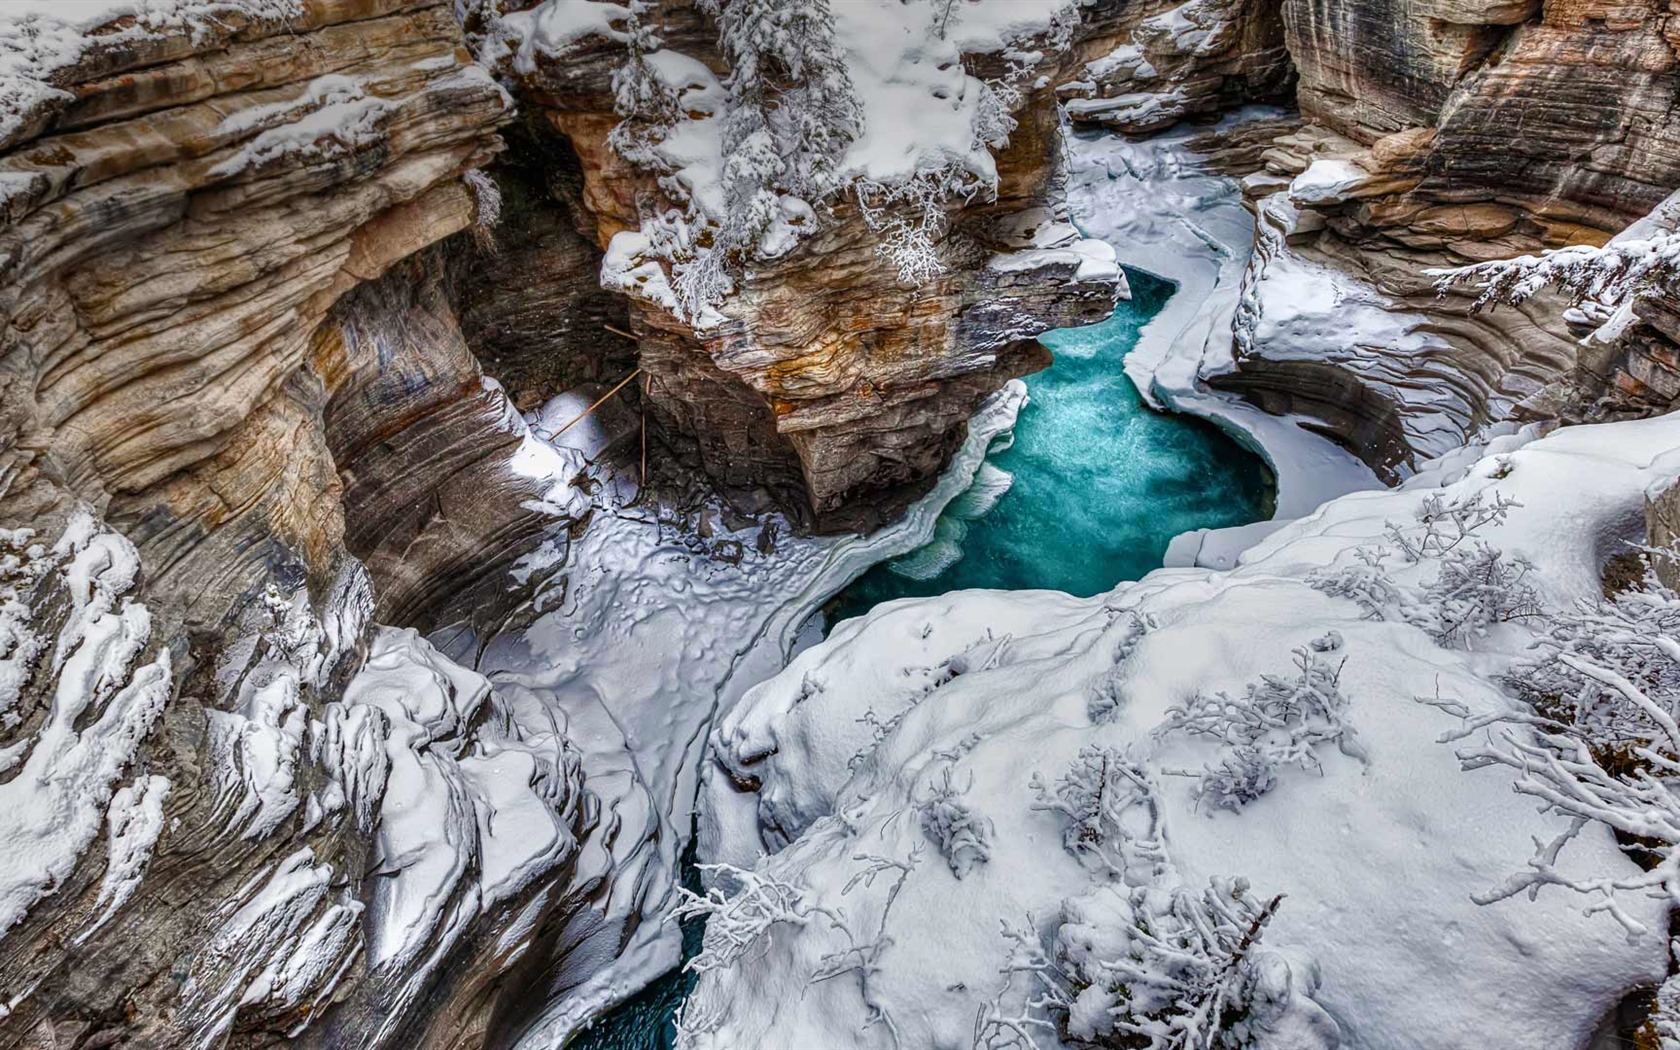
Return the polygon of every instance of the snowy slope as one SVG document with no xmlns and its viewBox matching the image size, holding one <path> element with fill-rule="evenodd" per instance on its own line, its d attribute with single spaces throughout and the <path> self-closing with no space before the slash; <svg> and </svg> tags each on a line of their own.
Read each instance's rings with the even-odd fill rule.
<svg viewBox="0 0 1680 1050">
<path fill-rule="evenodd" d="M 527 1036 L 524 1046 L 557 1046 L 573 1028 L 675 966 L 679 947 L 676 926 L 665 921 L 674 905 L 677 862 L 690 836 L 690 818 L 704 742 L 714 718 L 731 707 L 746 689 L 780 671 L 798 644 L 800 629 L 825 601 L 874 564 L 926 544 L 945 505 L 968 487 L 993 440 L 1008 433 L 1027 395 L 1017 380 L 989 400 L 971 420 L 969 438 L 938 485 L 897 524 L 866 537 L 794 537 L 776 527 L 772 554 L 760 549 L 761 526 L 730 533 L 714 515 L 715 541 L 739 552 L 733 562 L 605 486 L 587 531 L 564 550 L 541 552 L 519 571 L 539 574 L 563 555 L 565 572 L 538 590 L 535 620 L 473 651 L 477 639 L 438 639 L 442 648 L 487 675 L 501 694 L 553 711 L 579 755 L 586 784 L 603 806 L 602 824 L 618 828 L 609 841 L 612 857 L 584 856 L 584 871 L 609 871 L 615 881 L 602 908 L 611 918 L 640 920 L 617 958 L 602 965 Z M 558 489 L 578 473 L 578 450 L 564 447 L 557 456 L 541 438 L 544 418 L 562 418 L 564 409 L 539 412 L 529 469 L 548 469 Z"/>
<path fill-rule="evenodd" d="M 1089 601 L 1051 593 L 966 593 L 889 605 L 844 626 L 747 697 L 717 728 L 706 798 L 720 842 L 715 858 L 777 879 L 795 903 L 732 965 L 704 974 L 685 1016 L 687 1046 L 860 1045 L 950 1047 L 974 1046 L 977 1019 L 1021 1017 L 1032 979 L 1004 972 L 1019 949 L 999 924 L 1026 926 L 1066 964 L 1130 929 L 1113 906 L 1127 886 L 1205 888 L 1210 877 L 1245 876 L 1261 899 L 1285 895 L 1262 938 L 1279 1012 L 1255 1045 L 1417 1048 L 1580 1046 L 1622 994 L 1664 972 L 1665 943 L 1655 934 L 1631 942 L 1617 923 L 1561 889 L 1484 906 L 1470 900 L 1523 867 L 1535 837 L 1550 838 L 1563 822 L 1511 793 L 1508 773 L 1464 770 L 1439 736 L 1458 722 L 1417 697 L 1450 696 L 1476 710 L 1506 703 L 1492 679 L 1533 637 L 1521 624 L 1496 625 L 1469 650 L 1444 648 L 1409 624 L 1366 619 L 1358 606 L 1308 586 L 1311 571 L 1351 561 L 1353 547 L 1382 540 L 1386 521 L 1407 522 L 1431 494 L 1451 500 L 1498 492 L 1522 504 L 1484 538 L 1532 560 L 1543 599 L 1552 606 L 1597 593 L 1601 563 L 1639 535 L 1644 490 L 1680 471 L 1680 420 L 1662 419 L 1499 440 L 1492 456 L 1431 471 L 1399 491 L 1350 494 L 1278 532 L 1229 573 L 1168 569 Z M 1163 730 L 1173 706 L 1294 670 L 1292 649 L 1335 669 L 1349 745 L 1314 747 L 1307 768 L 1280 767 L 1273 789 L 1234 812 L 1195 795 L 1217 747 L 1183 731 Z M 1070 848 L 1067 823 L 1031 787 L 1035 775 L 1054 785 L 1094 745 L 1138 764 L 1155 791 L 1165 848 L 1111 870 Z M 985 845 L 953 863 L 927 812 L 956 798 Z M 1631 866 L 1601 829 L 1564 854 L 1566 869 L 1620 874 Z M 1653 929 L 1667 928 L 1663 903 L 1639 897 L 1622 902 Z M 1396 570 L 1402 584 L 1427 579 L 1428 566 Z"/>
</svg>

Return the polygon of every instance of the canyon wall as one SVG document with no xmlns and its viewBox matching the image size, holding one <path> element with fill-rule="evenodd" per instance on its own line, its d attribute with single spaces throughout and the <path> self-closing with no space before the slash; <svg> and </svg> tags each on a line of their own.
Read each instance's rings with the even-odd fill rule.
<svg viewBox="0 0 1680 1050">
<path fill-rule="evenodd" d="M 936 281 L 900 283 L 856 206 L 842 201 L 799 252 L 743 277 L 726 325 L 705 334 L 600 284 L 603 248 L 638 215 L 633 178 L 605 143 L 622 43 L 608 34 L 515 79 L 525 111 L 467 51 L 453 4 L 420 0 L 181 0 L 85 21 L 19 16 L 0 33 L 8 79 L 0 93 L 0 449 L 6 675 L 0 685 L 0 832 L 22 858 L 0 864 L 0 1046 L 420 1045 L 505 1045 L 623 946 L 650 886 L 614 866 L 643 864 L 659 833 L 629 782 L 606 804 L 590 789 L 561 711 L 447 660 L 414 631 L 464 624 L 490 635 L 523 607 L 508 570 L 540 544 L 553 563 L 588 513 L 588 463 L 550 463 L 520 416 L 566 390 L 596 396 L 640 366 L 619 416 L 647 400 L 654 429 L 742 498 L 824 527 L 881 523 L 934 482 L 985 396 L 1047 360 L 1036 333 L 1107 316 L 1124 282 L 1055 215 L 1057 121 L 1047 88 L 1024 94 L 993 197 L 950 201 Z M 667 33 L 716 64 L 712 33 L 687 6 L 672 5 Z"/>
<path fill-rule="evenodd" d="M 484 220 L 495 199 L 476 172 L 496 156 L 513 101 L 466 53 L 451 3 L 422 0 L 161 4 L 76 26 L 18 19 L 0 33 L 9 78 L 0 97 L 0 459 L 6 676 L 0 690 L 0 807 L 8 860 L 0 864 L 0 1047 L 269 1045 L 289 1035 L 316 1045 L 484 1046 L 505 1022 L 508 972 L 534 944 L 550 968 L 581 940 L 590 898 L 608 873 L 575 868 L 599 831 L 597 807 L 554 720 L 438 656 L 421 638 L 373 622 L 423 626 L 461 613 L 494 611 L 508 563 L 564 514 L 535 512 L 545 486 L 509 466 L 524 429 L 499 386 L 485 381 L 446 291 L 474 288 L 473 242 L 428 248 Z M 527 769 L 522 784 L 492 789 L 476 754 Z M 523 814 L 515 843 L 489 822 L 499 806 Z M 596 293 L 594 255 L 572 261 Z"/>
<path fill-rule="evenodd" d="M 967 421 L 979 404 L 1008 380 L 1044 367 L 1049 358 L 1033 337 L 1050 329 L 1106 318 L 1123 284 L 1118 272 L 1070 249 L 1079 238 L 1058 215 L 1059 125 L 1045 69 L 1011 74 L 1003 54 L 977 52 L 962 57 L 971 76 L 991 82 L 1024 77 L 1007 145 L 995 151 L 996 188 L 943 202 L 931 274 L 907 281 L 880 249 L 884 237 L 848 191 L 825 201 L 817 230 L 783 255 L 755 260 L 709 325 L 697 325 L 631 284 L 629 324 L 637 339 L 644 394 L 654 423 L 748 509 L 773 505 L 822 530 L 870 528 L 892 519 L 929 488 L 965 435 Z M 618 123 L 612 75 L 628 60 L 625 24 L 610 20 L 571 33 L 559 47 L 528 46 L 536 30 L 508 27 L 488 18 L 467 28 L 495 42 L 496 34 L 523 33 L 514 52 L 486 55 L 516 82 L 521 98 L 582 161 L 582 200 L 599 246 L 673 205 L 656 172 L 634 165 L 608 143 Z M 715 115 L 716 75 L 725 70 L 712 27 L 688 3 L 667 3 L 650 15 L 665 67 L 673 68 L 693 126 Z M 1039 54 L 1045 68 L 1059 68 L 1066 56 Z M 880 133 L 914 138 L 913 127 Z M 883 28 L 883 47 L 899 47 Z"/>
<path fill-rule="evenodd" d="M 1641 307 L 1652 318 L 1614 346 L 1576 347 L 1586 327 L 1566 324 L 1566 300 L 1542 294 L 1517 307 L 1478 310 L 1471 287 L 1438 294 L 1431 272 L 1573 244 L 1600 244 L 1664 200 L 1680 181 L 1675 150 L 1676 16 L 1659 0 L 1609 4 L 1497 0 L 1285 0 L 1269 8 L 1195 0 L 1160 12 L 1155 5 L 1118 5 L 1177 31 L 1134 29 L 1113 54 L 1148 67 L 1148 78 L 1125 72 L 1101 93 L 1125 98 L 1132 129 L 1273 96 L 1268 77 L 1232 75 L 1233 56 L 1218 41 L 1263 40 L 1276 31 L 1298 78 L 1299 127 L 1285 129 L 1268 149 L 1231 167 L 1257 215 L 1257 245 L 1237 322 L 1235 366 L 1205 378 L 1278 414 L 1299 414 L 1354 450 L 1385 478 L 1402 477 L 1419 459 L 1454 447 L 1492 421 L 1508 418 L 1602 419 L 1667 409 L 1675 397 L 1674 344 L 1662 331 L 1659 304 Z M 1069 100 L 1074 121 L 1112 124 L 1102 102 Z M 1250 67 L 1271 49 L 1251 45 L 1237 52 Z M 1205 145 L 1212 158 L 1232 154 L 1213 136 Z M 1091 85 L 1075 83 L 1064 94 L 1091 95 Z"/>
</svg>

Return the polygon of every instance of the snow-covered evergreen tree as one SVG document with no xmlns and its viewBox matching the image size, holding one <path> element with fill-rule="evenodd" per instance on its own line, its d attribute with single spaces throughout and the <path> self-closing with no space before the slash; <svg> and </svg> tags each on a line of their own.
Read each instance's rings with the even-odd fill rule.
<svg viewBox="0 0 1680 1050">
<path fill-rule="evenodd" d="M 609 145 L 634 165 L 664 171 L 666 166 L 655 150 L 682 116 L 677 92 L 658 73 L 646 56 L 661 45 L 657 37 L 633 12 L 628 29 L 628 56 L 613 73 L 615 111 L 622 119 L 609 135 Z"/>
</svg>

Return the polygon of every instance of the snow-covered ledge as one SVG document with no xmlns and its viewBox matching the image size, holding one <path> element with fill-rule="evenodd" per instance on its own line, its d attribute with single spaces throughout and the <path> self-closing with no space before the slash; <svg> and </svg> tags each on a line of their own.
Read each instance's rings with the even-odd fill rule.
<svg viewBox="0 0 1680 1050">
<path fill-rule="evenodd" d="M 1245 207 L 1238 179 L 1213 171 L 1187 146 L 1190 139 L 1250 121 L 1282 116 L 1279 110 L 1252 106 L 1226 117 L 1217 127 L 1180 128 L 1139 142 L 1119 136 L 1068 136 L 1069 204 L 1073 219 L 1087 235 L 1103 239 L 1114 247 L 1119 263 L 1175 281 L 1179 290 L 1142 334 L 1125 367 L 1149 404 L 1206 418 L 1264 457 L 1276 475 L 1278 488 L 1275 520 L 1235 529 L 1193 532 L 1179 538 L 1168 553 L 1168 564 L 1230 568 L 1240 554 L 1285 523 L 1310 513 L 1326 500 L 1350 492 L 1382 488 L 1380 480 L 1357 457 L 1304 426 L 1303 418 L 1273 416 L 1238 398 L 1207 389 L 1201 377 L 1233 368 L 1233 325 L 1255 239 L 1255 218 Z"/>
</svg>

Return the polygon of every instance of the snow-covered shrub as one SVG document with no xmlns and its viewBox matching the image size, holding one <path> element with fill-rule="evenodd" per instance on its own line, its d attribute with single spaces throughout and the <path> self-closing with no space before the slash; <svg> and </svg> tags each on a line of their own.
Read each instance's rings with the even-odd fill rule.
<svg viewBox="0 0 1680 1050">
<path fill-rule="evenodd" d="M 1154 1050 L 1210 1050 L 1250 1046 L 1251 1006 L 1268 971 L 1252 966 L 1250 956 L 1283 898 L 1260 899 L 1243 878 L 1212 879 L 1206 889 L 1108 886 L 1064 904 L 1063 921 L 1055 936 L 1056 957 L 1074 993 L 1066 1028 L 1076 1043 L 1100 1046 L 1132 1046 Z"/>
<path fill-rule="evenodd" d="M 1064 846 L 1071 854 L 1108 872 L 1134 881 L 1155 876 L 1167 864 L 1161 828 L 1161 810 L 1158 796 L 1143 762 L 1113 748 L 1092 745 L 1082 749 L 1053 789 L 1036 773 L 1030 784 L 1036 796 L 1032 809 L 1058 813 L 1065 819 Z"/>
<path fill-rule="evenodd" d="M 1092 686 L 1092 691 L 1087 703 L 1087 714 L 1093 724 L 1101 724 L 1113 721 L 1128 702 L 1124 684 L 1125 675 L 1117 670 L 1104 675 Z"/>
<path fill-rule="evenodd" d="M 959 788 L 953 781 L 953 769 L 947 765 L 939 782 L 934 785 L 930 797 L 918 807 L 922 828 L 947 860 L 954 876 L 960 879 L 990 858 L 993 823 L 974 812 L 964 796 L 972 783 L 972 774 L 968 785 Z"/>
<path fill-rule="evenodd" d="M 1652 236 L 1611 243 L 1603 247 L 1573 246 L 1515 258 L 1482 263 L 1456 269 L 1428 271 L 1442 293 L 1461 283 L 1472 283 L 1481 291 L 1475 309 L 1503 303 L 1517 305 L 1546 288 L 1560 289 L 1577 304 L 1588 301 L 1617 305 L 1649 288 L 1673 285 L 1680 273 L 1680 232 L 1652 231 Z"/>
<path fill-rule="evenodd" d="M 1526 580 L 1534 565 L 1520 555 L 1512 556 L 1479 541 L 1470 548 L 1458 548 L 1443 557 L 1438 574 L 1422 591 L 1421 599 L 1404 609 L 1405 620 L 1425 630 L 1442 647 L 1468 646 L 1474 638 L 1485 635 L 1490 626 L 1540 615 L 1541 604 L 1538 592 Z"/>
<path fill-rule="evenodd" d="M 1237 811 L 1272 790 L 1277 784 L 1277 764 L 1273 757 L 1259 747 L 1244 745 L 1221 751 L 1217 764 L 1206 767 L 1198 782 L 1196 797 L 1214 807 Z"/>
<path fill-rule="evenodd" d="M 1102 724 L 1113 720 L 1129 701 L 1125 686 L 1126 672 L 1122 666 L 1151 627 L 1150 622 L 1134 613 L 1130 618 L 1127 628 L 1116 644 L 1114 657 L 1115 667 L 1102 675 L 1091 687 L 1091 694 L 1087 702 L 1087 714 L 1093 724 Z"/>
<path fill-rule="evenodd" d="M 1198 693 L 1183 704 L 1169 708 L 1157 735 L 1179 732 L 1212 740 L 1221 745 L 1216 764 L 1205 768 L 1198 779 L 1198 796 L 1218 808 L 1240 809 L 1275 787 L 1277 767 L 1288 764 L 1315 771 L 1322 767 L 1316 752 L 1320 746 L 1334 744 L 1345 755 L 1364 761 L 1367 756 L 1354 728 L 1345 719 L 1348 702 L 1339 689 L 1340 661 L 1332 667 L 1320 657 L 1341 650 L 1341 639 L 1329 636 L 1293 652 L 1297 673 L 1291 677 L 1265 675 L 1259 682 L 1249 684 L 1242 696 Z"/>
<path fill-rule="evenodd" d="M 1476 538 L 1480 530 L 1503 523 L 1517 502 L 1496 492 L 1482 491 L 1450 501 L 1439 492 L 1424 499 L 1411 524 L 1385 523 L 1386 546 L 1361 546 L 1354 551 L 1355 564 L 1314 571 L 1306 581 L 1321 592 L 1358 603 L 1368 619 L 1396 619 L 1418 626 L 1444 647 L 1467 646 L 1494 625 L 1535 617 L 1542 611 L 1539 593 L 1527 579 L 1533 565 L 1520 555 L 1510 555 Z M 1394 580 L 1384 562 L 1397 552 L 1404 563 L 1438 562 L 1438 570 L 1433 580 L 1420 588 L 1404 587 Z"/>
<path fill-rule="evenodd" d="M 726 881 L 734 884 L 734 893 L 727 893 L 716 883 L 701 896 L 680 886 L 676 887 L 681 900 L 670 916 L 674 922 L 697 916 L 707 919 L 701 952 L 686 964 L 685 969 L 696 974 L 731 966 L 755 946 L 777 923 L 803 927 L 819 915 L 837 923 L 834 913 L 806 901 L 803 889 L 769 874 L 720 864 L 697 866 L 719 883 Z"/>
<path fill-rule="evenodd" d="M 1462 726 L 1442 739 L 1455 742 L 1480 736 L 1480 742 L 1457 752 L 1466 769 L 1500 765 L 1518 773 L 1514 788 L 1573 820 L 1553 841 L 1539 843 L 1526 871 L 1478 899 L 1490 902 L 1555 884 L 1598 898 L 1588 910 L 1609 912 L 1634 934 L 1646 929 L 1616 902 L 1618 891 L 1648 892 L 1680 904 L 1680 653 L 1680 596 L 1651 572 L 1640 587 L 1555 617 L 1535 646 L 1535 655 L 1513 666 L 1506 680 L 1523 705 L 1476 716 L 1456 701 L 1437 697 L 1424 700 L 1462 718 Z M 1589 822 L 1597 821 L 1632 839 L 1650 863 L 1649 870 L 1620 879 L 1565 876 L 1555 865 L 1560 852 Z"/>
<path fill-rule="evenodd" d="M 1268 1034 L 1290 1025 L 1293 1046 L 1328 1050 L 1336 1045 L 1335 1024 L 1297 987 L 1293 968 L 1282 957 L 1259 948 L 1262 936 L 1283 897 L 1260 898 L 1242 878 L 1215 878 L 1203 890 L 1185 886 L 1105 884 L 1065 902 L 1048 946 L 1040 941 L 1031 923 L 1001 925 L 1010 952 L 1000 970 L 1006 981 L 997 998 L 977 1014 L 973 1044 L 976 1050 L 1036 1050 L 1040 1032 L 1050 1045 L 1137 1050 L 1233 1050 L 1270 1045 Z M 1014 982 L 1023 977 L 1028 986 L 1016 1009 L 1005 1008 Z"/>
<path fill-rule="evenodd" d="M 1409 563 L 1417 563 L 1432 557 L 1442 557 L 1461 546 L 1487 527 L 1504 524 L 1512 509 L 1522 506 L 1516 501 L 1494 490 L 1490 503 L 1488 490 L 1481 490 L 1470 495 L 1449 501 L 1443 493 L 1434 493 L 1425 498 L 1415 514 L 1416 524 L 1402 525 L 1391 522 L 1385 523 L 1385 534 L 1394 548 Z"/>
<path fill-rule="evenodd" d="M 1505 678 L 1511 689 L 1538 713 L 1555 720 L 1588 741 L 1604 762 L 1621 763 L 1637 759 L 1633 751 L 1661 738 L 1667 729 L 1661 717 L 1680 721 L 1680 625 L 1680 597 L 1653 573 L 1648 563 L 1642 583 L 1601 602 L 1584 604 L 1552 618 L 1534 647 L 1535 655 L 1514 665 Z M 1657 708 L 1631 698 L 1622 683 L 1637 687 Z"/>
</svg>

